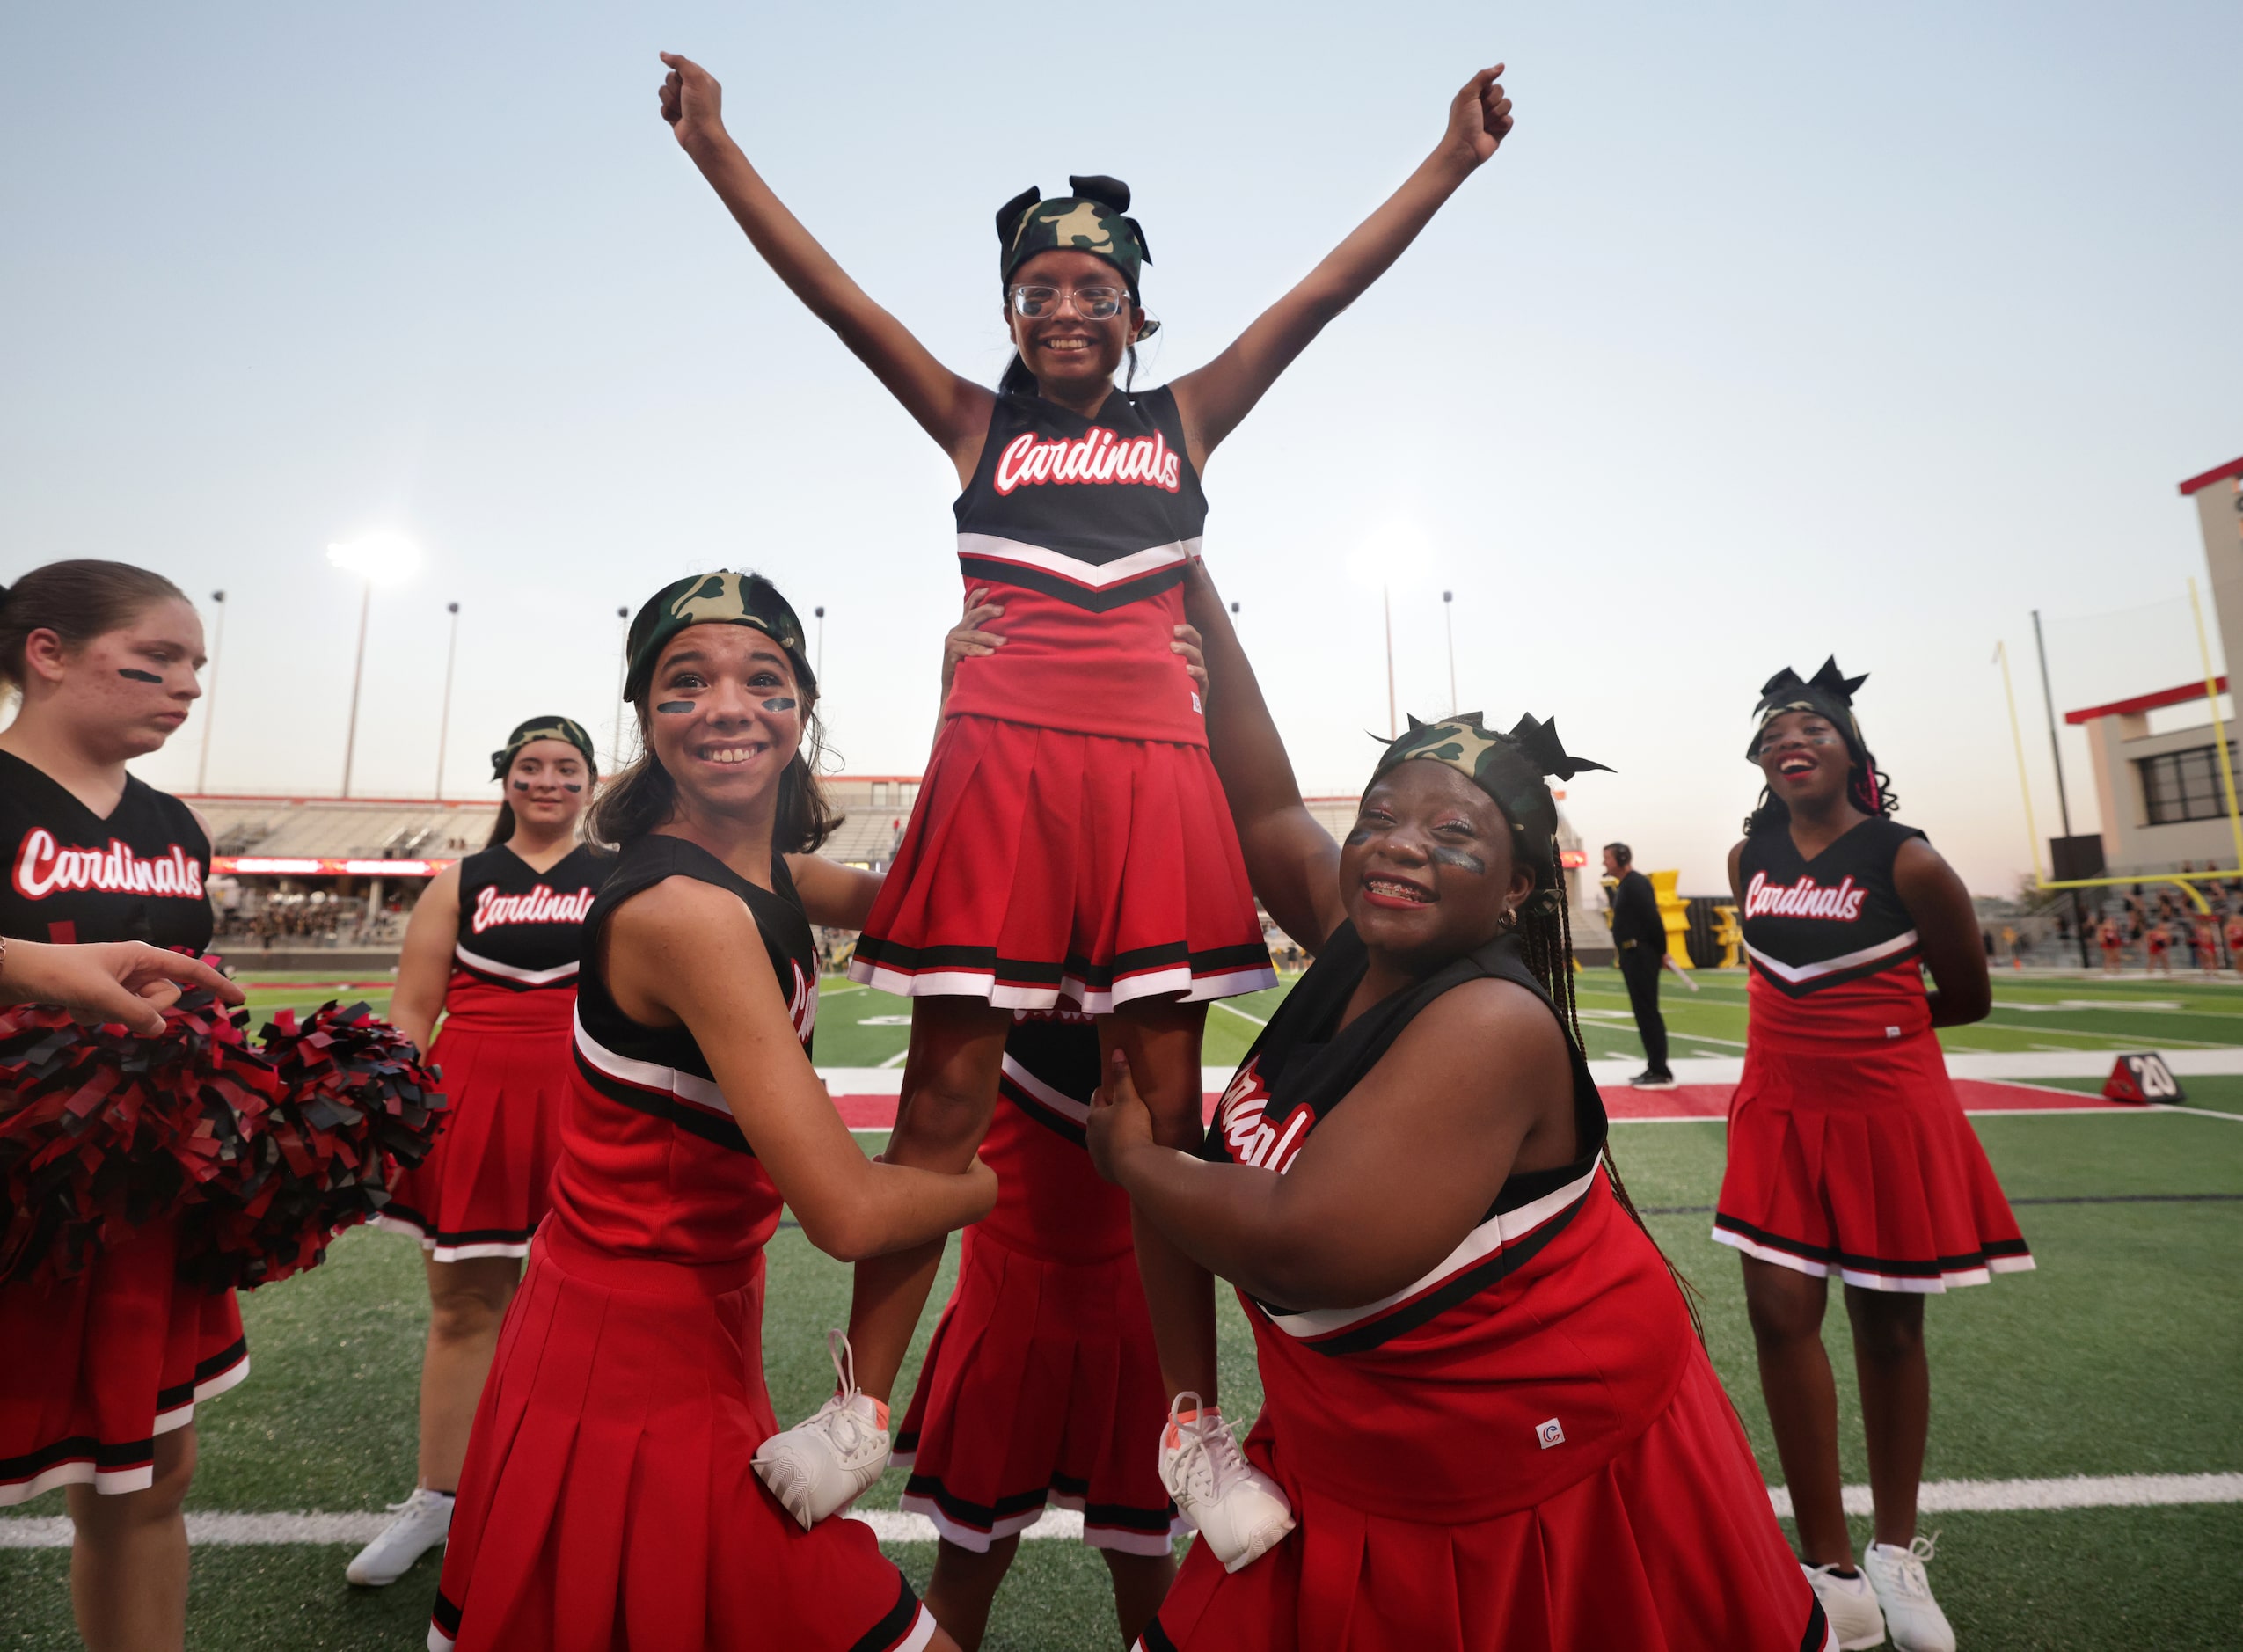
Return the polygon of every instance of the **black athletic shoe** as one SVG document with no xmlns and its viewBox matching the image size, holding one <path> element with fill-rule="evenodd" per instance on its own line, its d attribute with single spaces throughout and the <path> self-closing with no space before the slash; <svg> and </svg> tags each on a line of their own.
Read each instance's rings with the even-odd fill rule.
<svg viewBox="0 0 2243 1652">
<path fill-rule="evenodd" d="M 1648 1070 L 1629 1080 L 1630 1087 L 1649 1090 L 1669 1090 L 1677 1087 L 1677 1081 L 1670 1071 L 1657 1070 Z"/>
</svg>

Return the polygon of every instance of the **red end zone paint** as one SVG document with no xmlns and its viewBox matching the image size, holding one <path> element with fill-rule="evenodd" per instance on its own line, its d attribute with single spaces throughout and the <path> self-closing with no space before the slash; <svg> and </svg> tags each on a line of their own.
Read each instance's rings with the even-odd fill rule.
<svg viewBox="0 0 2243 1652">
<path fill-rule="evenodd" d="M 1640 1092 L 1617 1085 L 1602 1091 L 1610 1118 L 1617 1122 L 1661 1120 L 1725 1119 L 1735 1086 L 1727 1085 L 1685 1085 L 1670 1091 Z M 2133 1111 L 2093 1094 L 2020 1084 L 1954 1078 L 1953 1085 L 1967 1114 L 2060 1110 Z M 894 1096 L 838 1095 L 833 1098 L 845 1124 L 853 1129 L 892 1129 L 897 1101 Z M 1212 1122 L 1221 1093 L 1209 1092 L 1203 1097 L 1203 1122 Z"/>
<path fill-rule="evenodd" d="M 1620 1085 L 1602 1090 L 1609 1116 L 1616 1122 L 1655 1119 L 1725 1119 L 1735 1086 L 1725 1085 L 1685 1085 L 1670 1091 L 1634 1091 Z M 2022 1084 L 1957 1078 L 1951 1081 L 1966 1114 L 2059 1110 L 2122 1110 L 2099 1095 Z"/>
</svg>

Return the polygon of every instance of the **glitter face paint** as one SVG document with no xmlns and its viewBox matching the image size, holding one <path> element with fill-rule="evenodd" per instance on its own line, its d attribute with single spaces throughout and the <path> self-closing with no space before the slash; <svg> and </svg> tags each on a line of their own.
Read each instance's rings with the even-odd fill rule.
<svg viewBox="0 0 2243 1652">
<path fill-rule="evenodd" d="M 1436 844 L 1428 849 L 1429 858 L 1436 864 L 1477 875 L 1484 875 L 1487 869 L 1486 863 L 1476 856 L 1464 850 L 1450 846 Z"/>
<path fill-rule="evenodd" d="M 798 703 L 796 699 L 786 698 L 778 698 L 762 702 L 763 709 L 768 712 L 778 713 L 794 710 Z"/>
<path fill-rule="evenodd" d="M 125 679 L 141 683 L 160 685 L 164 680 L 161 676 L 141 669 L 131 668 L 120 668 L 118 674 Z"/>
<path fill-rule="evenodd" d="M 565 790 L 572 793 L 579 793 L 583 790 L 583 786 L 581 783 L 568 782 L 564 781 L 563 785 Z"/>
<path fill-rule="evenodd" d="M 695 701 L 672 701 L 657 704 L 654 709 L 660 713 L 671 714 L 683 714 L 693 713 L 697 708 Z"/>
<path fill-rule="evenodd" d="M 1344 840 L 1345 845 L 1350 847 L 1361 846 L 1370 840 L 1372 834 L 1367 828 L 1359 827 L 1350 832 Z"/>
</svg>

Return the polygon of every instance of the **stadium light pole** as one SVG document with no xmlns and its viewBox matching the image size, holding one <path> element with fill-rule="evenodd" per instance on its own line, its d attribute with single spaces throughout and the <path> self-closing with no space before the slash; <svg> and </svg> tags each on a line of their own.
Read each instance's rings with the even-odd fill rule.
<svg viewBox="0 0 2243 1652">
<path fill-rule="evenodd" d="M 363 535 L 355 540 L 327 545 L 326 553 L 331 563 L 361 580 L 362 601 L 347 727 L 341 796 L 347 800 L 350 795 L 367 634 L 370 615 L 370 596 L 375 585 L 401 583 L 417 570 L 421 558 L 418 547 L 400 534 L 385 530 Z"/>
<path fill-rule="evenodd" d="M 1442 594 L 1446 635 L 1450 683 L 1451 691 L 1450 713 L 1453 717 L 1461 710 L 1458 695 L 1454 652 L 1452 606 L 1454 591 L 1444 589 Z"/>
<path fill-rule="evenodd" d="M 221 589 L 213 592 L 211 599 L 216 606 L 216 630 L 207 663 L 207 681 L 204 690 L 204 721 L 197 771 L 196 795 L 202 795 L 206 792 L 211 729 L 215 711 L 215 691 L 223 634 L 225 592 Z"/>
<path fill-rule="evenodd" d="M 2061 823 L 2067 842 L 2073 835 L 2057 726 L 2055 715 L 2040 611 L 2031 610 L 2046 718 L 2058 793 Z M 2071 895 L 2075 934 L 2083 970 L 2091 965 L 2088 940 L 2084 932 L 2084 906 L 2079 890 L 2073 889 Z"/>
<path fill-rule="evenodd" d="M 460 603 L 454 600 L 447 604 L 447 612 L 450 615 L 446 667 L 441 708 L 434 798 L 441 801 L 449 723 L 449 713 L 453 684 Z"/>
<path fill-rule="evenodd" d="M 1382 584 L 1382 605 L 1385 631 L 1387 683 L 1389 693 L 1389 742 L 1398 736 L 1397 707 L 1391 618 L 1391 588 Z"/>
<path fill-rule="evenodd" d="M 627 681 L 628 663 L 627 651 L 629 608 L 618 605 L 615 614 L 625 629 L 624 644 L 617 648 L 620 658 L 610 751 L 610 771 L 620 769 L 624 762 L 621 742 L 624 719 L 623 691 Z"/>
</svg>

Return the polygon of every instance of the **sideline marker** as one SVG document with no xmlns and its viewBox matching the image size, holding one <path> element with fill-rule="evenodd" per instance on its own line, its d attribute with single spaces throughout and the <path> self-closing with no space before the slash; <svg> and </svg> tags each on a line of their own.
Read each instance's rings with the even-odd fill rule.
<svg viewBox="0 0 2243 1652">
<path fill-rule="evenodd" d="M 2107 1100 L 2138 1104 L 2181 1102 L 2186 1099 L 2183 1090 L 2163 1057 L 2153 1051 L 2119 1056 L 2101 1093 Z"/>
</svg>

